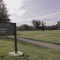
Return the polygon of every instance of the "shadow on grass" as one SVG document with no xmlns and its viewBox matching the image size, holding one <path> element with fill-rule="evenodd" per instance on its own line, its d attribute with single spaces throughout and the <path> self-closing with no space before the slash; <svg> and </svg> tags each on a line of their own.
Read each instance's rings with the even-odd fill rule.
<svg viewBox="0 0 60 60">
<path fill-rule="evenodd" d="M 5 54 L 0 56 L 0 60 L 31 60 L 29 57 L 29 55 L 25 55 L 25 54 L 21 56 L 17 57 L 7 56 L 9 55 Z"/>
</svg>

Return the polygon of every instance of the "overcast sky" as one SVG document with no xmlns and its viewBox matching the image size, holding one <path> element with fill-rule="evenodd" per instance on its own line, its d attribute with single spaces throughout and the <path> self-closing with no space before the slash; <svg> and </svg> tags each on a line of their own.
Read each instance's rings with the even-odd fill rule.
<svg viewBox="0 0 60 60">
<path fill-rule="evenodd" d="M 9 10 L 8 13 L 10 14 L 10 18 L 12 22 L 16 22 L 17 24 L 18 25 L 25 24 L 25 23 L 30 25 L 32 20 L 34 19 L 38 19 L 42 21 L 43 20 L 44 22 L 45 20 L 47 25 L 56 24 L 56 23 L 59 19 L 60 22 L 60 0 L 4 0 L 5 3 L 8 10 Z"/>
</svg>

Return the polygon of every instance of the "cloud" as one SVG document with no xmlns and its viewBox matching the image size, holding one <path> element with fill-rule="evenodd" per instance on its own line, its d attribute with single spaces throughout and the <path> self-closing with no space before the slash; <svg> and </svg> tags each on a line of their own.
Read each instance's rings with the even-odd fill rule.
<svg viewBox="0 0 60 60">
<path fill-rule="evenodd" d="M 24 0 L 4 0 L 5 3 L 7 8 L 9 9 L 9 12 L 10 14 L 15 12 L 20 8 L 22 8 L 20 7 L 24 5 L 23 4 Z"/>
<path fill-rule="evenodd" d="M 44 19 L 42 18 L 51 19 L 55 19 L 56 17 L 56 19 L 60 18 L 60 11 L 56 11 L 56 12 L 45 15 L 40 18 Z"/>
<path fill-rule="evenodd" d="M 58 11 L 45 15 L 37 17 L 27 19 L 25 20 L 37 19 L 43 20 L 46 19 L 50 20 L 51 19 L 58 19 L 59 21 L 60 17 L 60 11 Z"/>
<path fill-rule="evenodd" d="M 28 1 L 32 1 L 30 0 L 25 0 Z"/>
<path fill-rule="evenodd" d="M 38 19 L 42 20 L 46 22 L 46 25 L 53 25 L 57 23 L 57 21 L 60 21 L 60 10 L 57 11 L 43 16 L 36 17 L 36 19 Z"/>
<path fill-rule="evenodd" d="M 23 20 L 18 17 L 19 16 L 23 14 L 19 14 L 19 11 L 18 14 L 17 14 L 12 15 L 16 18 L 11 19 L 16 22 L 17 22 L 17 25 L 25 24 L 32 25 L 31 23 L 33 19 L 42 20 L 40 21 L 45 21 L 46 23 L 46 25 L 51 25 L 56 24 L 57 21 L 60 20 L 60 11 L 56 11 L 56 12 L 51 13 L 43 16 L 35 17 Z M 25 13 L 25 12 L 24 11 L 24 13 Z"/>
<path fill-rule="evenodd" d="M 24 20 L 24 23 L 30 24 L 33 19 L 38 19 L 43 20 L 48 22 L 48 24 L 52 24 L 56 22 L 56 21 L 60 19 L 60 10 L 54 12 L 41 16 L 37 17 L 39 16 L 33 17 L 28 19 L 22 20 L 24 18 L 21 18 L 22 15 L 26 13 L 27 9 L 26 10 L 21 8 L 24 4 L 24 1 L 28 2 L 32 0 L 4 0 L 5 3 L 7 8 L 9 9 L 9 12 L 7 12 L 11 15 L 10 18 L 12 21 L 12 22 L 16 22 L 20 24 L 20 21 L 22 24 Z M 43 13 L 43 12 L 42 11 L 42 13 Z M 24 17 L 24 16 L 23 15 L 23 17 Z"/>
<path fill-rule="evenodd" d="M 22 9 L 16 12 L 16 14 L 20 16 L 21 16 L 27 11 Z"/>
<path fill-rule="evenodd" d="M 23 7 L 24 1 L 25 0 L 4 0 L 5 3 L 7 8 L 9 11 L 8 12 L 10 15 L 9 19 L 10 18 L 12 22 L 16 22 L 20 19 L 17 20 L 17 18 L 23 15 L 26 11 L 25 9 L 21 9 L 22 5 Z"/>
<path fill-rule="evenodd" d="M 52 25 L 57 23 L 57 21 L 60 21 L 60 10 L 57 11 L 46 15 L 33 18 L 28 18 L 30 19 L 22 20 L 21 22 L 17 22 L 23 24 L 23 21 L 25 25 L 25 23 L 31 25 L 32 20 L 35 19 L 43 21 L 47 22 L 46 23 L 46 25 Z"/>
</svg>

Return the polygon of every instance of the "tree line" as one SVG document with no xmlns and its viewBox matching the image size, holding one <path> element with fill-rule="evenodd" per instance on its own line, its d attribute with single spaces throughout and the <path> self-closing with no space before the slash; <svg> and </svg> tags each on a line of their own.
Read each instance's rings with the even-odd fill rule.
<svg viewBox="0 0 60 60">
<path fill-rule="evenodd" d="M 34 19 L 31 23 L 34 25 L 32 26 L 30 26 L 26 24 L 19 25 L 21 26 L 16 28 L 18 29 L 17 30 L 21 31 L 34 30 L 38 30 L 36 31 L 40 30 L 44 31 L 45 30 L 60 30 L 60 21 L 56 21 L 58 22 L 54 25 L 48 26 L 44 25 L 46 24 L 46 22 Z"/>
</svg>

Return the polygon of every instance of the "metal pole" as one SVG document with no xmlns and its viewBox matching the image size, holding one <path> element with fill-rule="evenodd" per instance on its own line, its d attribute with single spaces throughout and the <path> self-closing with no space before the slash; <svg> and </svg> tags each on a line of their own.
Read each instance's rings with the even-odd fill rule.
<svg viewBox="0 0 60 60">
<path fill-rule="evenodd" d="M 15 43 L 15 52 L 17 55 L 17 40 L 16 29 L 16 23 L 14 23 L 14 31 Z"/>
</svg>

